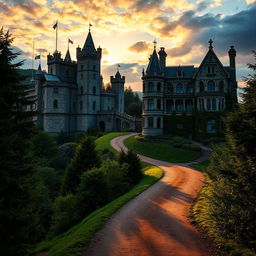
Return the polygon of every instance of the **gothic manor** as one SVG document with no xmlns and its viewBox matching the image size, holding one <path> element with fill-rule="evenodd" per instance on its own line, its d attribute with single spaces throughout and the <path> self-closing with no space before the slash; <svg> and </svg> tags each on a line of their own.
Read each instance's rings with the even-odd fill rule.
<svg viewBox="0 0 256 256">
<path fill-rule="evenodd" d="M 234 109 L 237 101 L 237 93 L 236 70 L 235 62 L 236 52 L 233 45 L 228 52 L 229 60 L 229 66 L 223 66 L 213 49 L 213 41 L 209 40 L 209 49 L 199 67 L 194 67 L 193 65 L 181 66 L 166 66 L 166 59 L 167 55 L 163 46 L 157 54 L 155 45 L 147 67 L 146 71 L 142 73 L 143 87 L 143 123 L 142 134 L 146 136 L 153 136 L 167 133 L 187 136 L 192 138 L 197 137 L 202 137 L 217 136 L 223 134 L 223 123 L 222 118 L 225 112 Z"/>
</svg>

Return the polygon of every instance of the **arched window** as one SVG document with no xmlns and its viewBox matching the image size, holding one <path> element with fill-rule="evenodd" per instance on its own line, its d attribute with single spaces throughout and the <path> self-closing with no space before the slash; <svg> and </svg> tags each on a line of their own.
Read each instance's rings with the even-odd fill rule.
<svg viewBox="0 0 256 256">
<path fill-rule="evenodd" d="M 93 90 L 93 95 L 97 94 L 96 93 L 96 87 L 94 85 Z"/>
<path fill-rule="evenodd" d="M 176 93 L 183 93 L 184 91 L 183 85 L 180 83 L 177 85 L 176 86 Z"/>
<path fill-rule="evenodd" d="M 80 89 L 80 93 L 82 96 L 83 92 L 83 86 L 81 86 Z"/>
<path fill-rule="evenodd" d="M 166 111 L 168 112 L 172 112 L 173 110 L 173 100 L 166 100 Z"/>
<path fill-rule="evenodd" d="M 169 93 L 173 93 L 173 84 L 169 82 L 167 85 L 167 92 Z"/>
<path fill-rule="evenodd" d="M 210 133 L 215 133 L 216 131 L 216 121 L 214 120 L 209 120 L 207 123 L 207 132 Z"/>
<path fill-rule="evenodd" d="M 199 83 L 199 90 L 200 92 L 204 92 L 204 84 L 201 80 Z"/>
<path fill-rule="evenodd" d="M 191 83 L 187 84 L 187 91 L 188 93 L 192 93 L 193 92 L 193 88 Z"/>
<path fill-rule="evenodd" d="M 80 110 L 84 109 L 83 108 L 83 101 L 80 101 Z"/>
<path fill-rule="evenodd" d="M 53 102 L 53 108 L 56 109 L 58 108 L 58 100 L 55 99 Z"/>
<path fill-rule="evenodd" d="M 153 92 L 154 90 L 154 86 L 152 82 L 149 82 L 148 85 L 148 92 Z"/>
<path fill-rule="evenodd" d="M 161 110 L 161 99 L 157 99 L 157 110 Z"/>
<path fill-rule="evenodd" d="M 221 81 L 219 83 L 219 91 L 222 92 L 224 91 L 224 83 L 225 82 Z"/>
<path fill-rule="evenodd" d="M 184 110 L 184 105 L 182 100 L 176 100 L 176 111 L 179 112 L 183 112 Z"/>
<path fill-rule="evenodd" d="M 157 87 L 157 92 L 161 92 L 161 84 L 162 83 L 158 82 Z"/>
<path fill-rule="evenodd" d="M 93 110 L 97 109 L 96 108 L 96 101 L 93 101 Z"/>
<path fill-rule="evenodd" d="M 214 81 L 210 80 L 209 82 L 208 80 L 207 86 L 207 90 L 208 92 L 212 92 L 215 91 L 215 85 Z"/>
<path fill-rule="evenodd" d="M 153 128 L 153 117 L 148 117 L 148 126 L 149 128 Z"/>
<path fill-rule="evenodd" d="M 161 128 L 161 118 L 159 116 L 157 119 L 157 128 Z"/>
<path fill-rule="evenodd" d="M 154 110 L 154 100 L 152 99 L 148 99 L 147 102 L 147 110 Z"/>
</svg>

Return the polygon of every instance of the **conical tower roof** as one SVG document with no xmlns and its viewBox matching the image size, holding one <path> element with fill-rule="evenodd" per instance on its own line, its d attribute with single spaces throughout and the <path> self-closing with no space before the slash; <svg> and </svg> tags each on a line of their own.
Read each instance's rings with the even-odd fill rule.
<svg viewBox="0 0 256 256">
<path fill-rule="evenodd" d="M 36 75 L 44 74 L 43 73 L 41 67 L 41 63 L 40 62 L 36 73 Z"/>
<path fill-rule="evenodd" d="M 89 32 L 86 39 L 85 43 L 82 50 L 83 51 L 86 53 L 95 53 L 96 51 L 92 37 L 90 30 Z"/>
<path fill-rule="evenodd" d="M 154 49 L 153 54 L 151 56 L 150 61 L 147 68 L 146 73 L 148 75 L 160 75 L 162 73 L 162 69 L 156 52 L 156 49 Z"/>
<path fill-rule="evenodd" d="M 64 61 L 69 62 L 71 62 L 71 56 L 69 50 L 69 48 L 66 53 Z"/>
</svg>

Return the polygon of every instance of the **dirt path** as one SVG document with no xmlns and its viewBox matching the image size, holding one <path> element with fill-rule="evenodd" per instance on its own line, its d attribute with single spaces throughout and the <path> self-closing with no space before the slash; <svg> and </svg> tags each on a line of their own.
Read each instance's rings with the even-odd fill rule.
<svg viewBox="0 0 256 256">
<path fill-rule="evenodd" d="M 164 170 L 164 177 L 144 192 L 126 204 L 116 213 L 112 217 L 100 231 L 94 237 L 88 247 L 84 250 L 83 255 L 90 256 L 167 256 L 171 255 L 176 256 L 203 256 L 214 255 L 209 247 L 209 243 L 206 240 L 202 239 L 197 231 L 189 222 L 187 218 L 189 206 L 192 201 L 196 196 L 202 185 L 203 178 L 203 174 L 184 165 L 174 164 L 153 159 L 146 157 L 140 155 L 141 160 L 158 166 Z M 126 150 L 123 141 L 132 134 L 118 137 L 111 141 L 111 145 L 118 150 Z"/>
</svg>

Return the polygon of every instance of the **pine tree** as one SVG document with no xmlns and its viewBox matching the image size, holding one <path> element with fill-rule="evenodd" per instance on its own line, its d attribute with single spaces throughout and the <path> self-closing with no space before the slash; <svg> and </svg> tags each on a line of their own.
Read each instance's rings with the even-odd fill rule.
<svg viewBox="0 0 256 256">
<path fill-rule="evenodd" d="M 68 165 L 65 171 L 64 177 L 61 190 L 61 194 L 64 195 L 71 193 L 76 193 L 78 185 L 80 184 L 80 178 L 83 172 L 93 168 L 94 167 L 98 167 L 100 164 L 100 160 L 98 156 L 97 152 L 95 149 L 95 144 L 94 140 L 90 137 L 84 137 L 80 143 L 77 148 L 74 156 Z"/>
<path fill-rule="evenodd" d="M 34 194 L 34 182 L 32 178 L 33 168 L 31 156 L 29 151 L 30 147 L 30 139 L 34 126 L 31 118 L 34 114 L 32 111 L 28 112 L 24 111 L 24 107 L 32 103 L 25 98 L 25 88 L 20 82 L 25 78 L 17 72 L 17 68 L 21 66 L 22 62 L 15 62 L 19 53 L 14 53 L 11 44 L 13 39 L 9 31 L 5 33 L 1 27 L 0 34 L 0 114 L 1 118 L 0 123 L 0 219 L 0 250 L 1 254 L 6 256 L 13 255 L 17 256 L 22 255 L 26 255 L 28 245 L 33 241 L 31 237 L 35 237 L 36 217 L 36 208 Z"/>
</svg>

